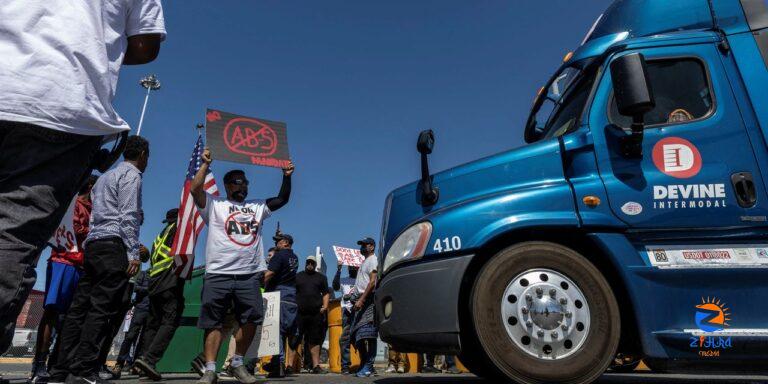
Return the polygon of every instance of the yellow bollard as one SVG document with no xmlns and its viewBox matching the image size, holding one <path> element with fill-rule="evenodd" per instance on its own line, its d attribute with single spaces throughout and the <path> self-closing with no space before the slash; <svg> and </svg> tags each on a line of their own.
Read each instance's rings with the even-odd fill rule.
<svg viewBox="0 0 768 384">
<path fill-rule="evenodd" d="M 419 373 L 419 370 L 422 365 L 423 358 L 421 353 L 407 353 L 408 367 L 409 368 L 407 373 Z"/>
<path fill-rule="evenodd" d="M 329 333 L 329 372 L 341 373 L 341 352 L 339 342 L 342 332 L 342 309 L 340 304 L 340 300 L 336 299 L 331 301 L 329 305 L 328 319 Z M 359 354 L 352 344 L 350 347 L 350 355 L 351 365 L 350 370 L 353 372 L 359 368 L 360 363 Z"/>
</svg>

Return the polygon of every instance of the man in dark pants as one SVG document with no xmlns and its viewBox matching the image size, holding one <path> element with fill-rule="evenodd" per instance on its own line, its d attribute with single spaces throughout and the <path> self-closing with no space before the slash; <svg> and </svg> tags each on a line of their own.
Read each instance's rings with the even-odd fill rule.
<svg viewBox="0 0 768 384">
<path fill-rule="evenodd" d="M 216 371 L 216 357 L 222 342 L 222 323 L 228 310 L 233 309 L 240 327 L 235 335 L 236 348 L 227 372 L 243 384 L 253 384 L 258 380 L 246 370 L 243 359 L 253 339 L 257 326 L 262 323 L 264 314 L 260 275 L 267 268 L 264 256 L 262 236 L 263 221 L 289 201 L 291 186 L 291 176 L 295 168 L 290 162 L 282 169 L 283 177 L 279 195 L 273 198 L 246 200 L 249 182 L 243 170 L 233 170 L 226 173 L 223 178 L 227 197 L 212 196 L 204 191 L 205 178 L 212 160 L 210 150 L 206 148 L 202 156 L 202 163 L 191 183 L 191 194 L 195 204 L 208 228 L 206 247 L 206 270 L 201 297 L 201 305 L 198 327 L 205 330 L 204 347 L 206 370 L 198 384 L 214 384 L 219 380 Z"/>
<path fill-rule="evenodd" d="M 305 338 L 309 348 L 304 350 L 304 354 L 310 354 L 312 362 L 311 372 L 315 374 L 324 374 L 328 372 L 320 367 L 320 348 L 324 340 L 327 329 L 327 313 L 330 295 L 326 275 L 316 271 L 317 263 L 315 256 L 309 256 L 306 261 L 305 270 L 296 275 L 296 299 L 298 306 L 298 315 L 297 320 L 299 332 L 299 339 Z"/>
<path fill-rule="evenodd" d="M 141 263 L 139 253 L 139 229 L 143 219 L 141 204 L 142 173 L 146 170 L 149 156 L 149 143 L 141 137 L 130 136 L 123 155 L 126 160 L 100 177 L 92 192 L 93 208 L 91 216 L 91 228 L 85 243 L 84 268 L 85 272 L 79 283 L 74 299 L 64 323 L 58 358 L 51 373 L 50 383 L 89 384 L 106 382 L 98 376 L 99 364 L 99 348 L 104 336 L 111 332 L 110 321 L 120 310 L 129 279 L 139 271 Z M 72 374 L 71 381 L 66 377 Z"/>
<path fill-rule="evenodd" d="M 112 378 L 117 379 L 121 378 L 122 370 L 127 362 L 130 366 L 135 359 L 131 357 L 131 349 L 134 348 L 134 356 L 140 356 L 141 352 L 141 344 L 138 337 L 146 332 L 146 328 L 150 308 L 148 291 L 149 287 L 149 271 L 141 271 L 136 277 L 134 288 L 133 313 L 128 331 L 125 334 L 115 365 L 112 370 Z"/>
<path fill-rule="evenodd" d="M 280 378 L 293 373 L 290 369 L 286 369 L 285 362 L 293 362 L 292 352 L 286 358 L 285 345 L 286 339 L 296 334 L 296 316 L 297 312 L 295 280 L 299 262 L 297 255 L 292 251 L 293 239 L 291 235 L 280 233 L 273 237 L 276 244 L 276 251 L 269 261 L 268 269 L 265 273 L 265 286 L 267 292 L 280 291 L 280 326 L 279 355 L 273 356 L 269 363 L 263 367 L 270 378 Z M 291 352 L 295 351 L 295 346 L 291 345 Z"/>
<path fill-rule="evenodd" d="M 175 272 L 174 258 L 170 253 L 177 227 L 178 208 L 167 211 L 165 220 L 166 226 L 154 241 L 151 258 L 150 281 L 149 293 L 150 297 L 150 316 L 147 330 L 142 338 L 144 346 L 144 352 L 135 362 L 135 367 L 151 379 L 157 381 L 162 379 L 161 375 L 156 369 L 156 364 L 160 361 L 172 339 L 179 325 L 184 308 L 184 281 Z"/>
<path fill-rule="evenodd" d="M 0 355 L 7 350 L 13 337 L 15 322 L 36 280 L 35 268 L 40 254 L 62 218 L 70 202 L 94 166 L 110 167 L 109 156 L 95 157 L 104 136 L 129 131 L 129 125 L 117 114 L 112 105 L 121 64 L 143 64 L 155 60 L 165 33 L 162 11 L 159 0 L 91 2 L 86 6 L 67 6 L 47 0 L 28 0 L 20 7 L 0 6 L 2 25 L 0 72 L 0 203 L 0 263 L 3 267 L 0 277 Z M 108 11 L 111 17 L 103 17 Z"/>
</svg>

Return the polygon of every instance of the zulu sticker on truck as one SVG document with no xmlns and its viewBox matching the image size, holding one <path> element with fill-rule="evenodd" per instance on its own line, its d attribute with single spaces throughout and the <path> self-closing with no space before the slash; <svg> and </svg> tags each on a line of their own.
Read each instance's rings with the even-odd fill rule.
<svg viewBox="0 0 768 384">
<path fill-rule="evenodd" d="M 703 245 L 699 246 L 691 245 L 680 246 L 658 245 L 646 245 L 646 252 L 650 265 L 660 268 L 678 269 L 683 268 L 728 268 L 739 267 L 768 268 L 768 244 L 761 244 L 757 245 Z"/>
</svg>

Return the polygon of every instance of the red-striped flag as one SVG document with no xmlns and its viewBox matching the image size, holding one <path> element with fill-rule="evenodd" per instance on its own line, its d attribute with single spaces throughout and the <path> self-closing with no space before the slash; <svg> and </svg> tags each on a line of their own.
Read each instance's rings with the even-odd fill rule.
<svg viewBox="0 0 768 384">
<path fill-rule="evenodd" d="M 174 256 L 176 274 L 185 279 L 190 279 L 194 264 L 194 252 L 197 238 L 203 227 L 204 223 L 190 193 L 191 182 L 202 163 L 202 154 L 204 148 L 202 134 L 198 138 L 191 157 L 182 192 L 179 210 L 177 231 L 172 245 L 170 254 Z M 209 171 L 206 176 L 204 186 L 205 192 L 215 196 L 219 195 L 213 174 Z"/>
</svg>

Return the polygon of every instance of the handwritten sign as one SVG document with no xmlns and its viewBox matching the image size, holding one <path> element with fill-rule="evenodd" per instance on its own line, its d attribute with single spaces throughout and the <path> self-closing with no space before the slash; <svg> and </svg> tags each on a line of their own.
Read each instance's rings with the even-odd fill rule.
<svg viewBox="0 0 768 384">
<path fill-rule="evenodd" d="M 287 139 L 287 128 L 285 123 L 250 117 L 243 116 L 216 110 L 208 109 L 206 115 L 206 140 L 214 158 L 222 160 L 265 166 L 281 168 L 287 165 L 290 160 Z"/>
<path fill-rule="evenodd" d="M 280 331 L 280 292 L 268 292 L 262 294 L 264 302 L 264 318 L 262 326 L 261 340 L 259 344 L 258 357 L 279 355 Z"/>
<path fill-rule="evenodd" d="M 74 198 L 70 204 L 61 222 L 55 231 L 49 242 L 52 246 L 54 246 L 59 250 L 63 250 L 71 253 L 78 252 L 78 247 L 75 235 L 73 223 L 74 221 L 74 213 L 76 197 Z"/>
<path fill-rule="evenodd" d="M 334 253 L 335 253 L 338 261 L 343 265 L 358 267 L 362 264 L 365 258 L 358 249 L 347 248 L 338 246 L 333 246 Z"/>
</svg>

